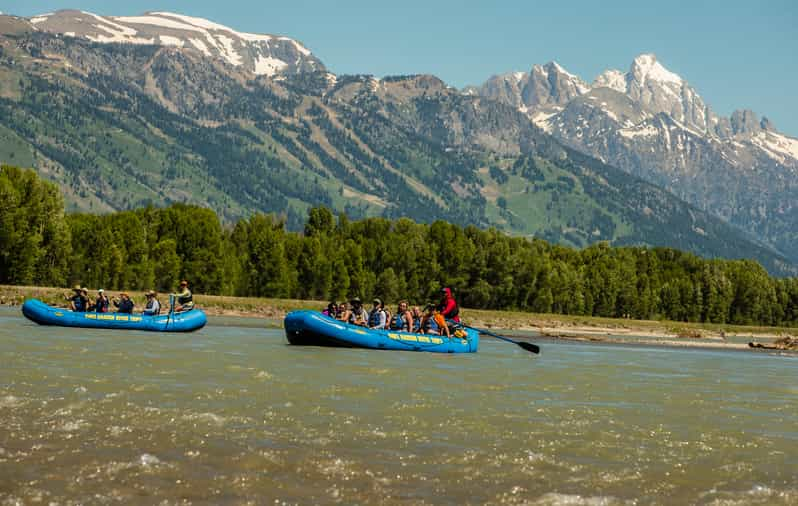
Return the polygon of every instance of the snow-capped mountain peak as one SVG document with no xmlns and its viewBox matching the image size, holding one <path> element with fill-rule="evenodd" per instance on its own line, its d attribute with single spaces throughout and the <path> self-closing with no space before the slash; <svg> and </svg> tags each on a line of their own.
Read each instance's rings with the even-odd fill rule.
<svg viewBox="0 0 798 506">
<path fill-rule="evenodd" d="M 656 55 L 650 53 L 646 54 L 642 54 L 636 57 L 633 62 L 630 71 L 633 77 L 643 85 L 648 80 L 657 81 L 663 83 L 672 83 L 677 85 L 681 85 L 683 81 L 680 76 L 668 70 L 657 61 Z"/>
<path fill-rule="evenodd" d="M 66 10 L 32 17 L 29 21 L 39 30 L 87 39 L 99 43 L 116 43 L 147 44 L 178 47 L 198 51 L 207 57 L 219 59 L 259 75 L 273 75 L 279 72 L 295 72 L 309 70 L 324 70 L 323 64 L 301 43 L 288 37 L 240 32 L 224 25 L 201 18 L 163 11 L 145 13 L 138 16 L 102 16 L 85 11 Z"/>
<path fill-rule="evenodd" d="M 592 84 L 592 87 L 596 88 L 601 87 L 605 87 L 613 89 L 621 93 L 626 93 L 626 75 L 618 69 L 610 69 L 605 71 L 596 78 Z"/>
</svg>

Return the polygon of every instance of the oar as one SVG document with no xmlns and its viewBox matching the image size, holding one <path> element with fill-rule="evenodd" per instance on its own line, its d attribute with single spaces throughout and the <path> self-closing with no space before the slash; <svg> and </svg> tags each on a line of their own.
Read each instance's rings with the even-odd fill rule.
<svg viewBox="0 0 798 506">
<path fill-rule="evenodd" d="M 169 322 L 174 312 L 174 295 L 170 294 L 169 296 L 169 300 L 170 310 L 167 319 L 167 320 L 164 331 L 168 329 Z"/>
<path fill-rule="evenodd" d="M 466 325 L 460 324 L 464 327 L 493 337 L 501 340 L 515 344 L 524 349 L 528 351 L 536 354 L 540 354 L 540 347 L 532 343 L 524 342 L 520 341 L 516 341 L 503 336 L 496 334 L 484 329 L 472 327 Z"/>
</svg>

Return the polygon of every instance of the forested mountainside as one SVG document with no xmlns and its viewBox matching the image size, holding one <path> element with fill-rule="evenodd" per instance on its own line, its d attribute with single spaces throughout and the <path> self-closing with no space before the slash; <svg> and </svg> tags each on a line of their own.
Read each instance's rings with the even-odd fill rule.
<svg viewBox="0 0 798 506">
<path fill-rule="evenodd" d="M 739 227 L 798 262 L 798 206 L 794 197 L 798 188 L 798 139 L 780 133 L 767 118 L 760 118 L 751 110 L 737 110 L 729 117 L 718 116 L 685 79 L 665 68 L 653 54 L 642 54 L 633 61 L 628 71 L 606 70 L 589 85 L 557 64 L 534 65 L 529 72 L 515 72 L 493 77 L 479 88 L 468 88 L 468 92 L 508 104 L 527 114 L 536 124 L 566 144 L 668 190 L 686 201 Z"/>
<path fill-rule="evenodd" d="M 25 20 L 0 15 L 0 133 L 0 160 L 31 167 L 63 188 L 70 210 L 102 212 L 178 202 L 210 206 L 227 222 L 259 211 L 284 213 L 289 229 L 300 229 L 309 206 L 324 205 L 357 219 L 365 216 L 408 217 L 425 223 L 440 218 L 460 225 L 493 226 L 514 234 L 532 235 L 568 245 L 583 246 L 599 241 L 673 247 L 712 257 L 755 258 L 776 274 L 796 272 L 784 257 L 744 236 L 736 229 L 646 182 L 566 147 L 530 122 L 516 107 L 454 90 L 433 76 L 399 76 L 378 80 L 368 76 L 336 76 L 323 69 L 293 68 L 266 76 L 190 48 L 154 45 L 105 43 L 43 32 Z"/>
</svg>

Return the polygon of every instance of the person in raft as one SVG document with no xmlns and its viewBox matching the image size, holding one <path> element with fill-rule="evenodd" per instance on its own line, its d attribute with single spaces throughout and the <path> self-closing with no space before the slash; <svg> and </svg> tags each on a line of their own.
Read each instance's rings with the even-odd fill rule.
<svg viewBox="0 0 798 506">
<path fill-rule="evenodd" d="M 348 313 L 349 311 L 347 302 L 344 301 L 339 304 L 338 305 L 336 316 L 334 318 L 339 321 L 346 321 L 345 317 Z"/>
<path fill-rule="evenodd" d="M 75 312 L 85 312 L 88 307 L 88 301 L 87 297 L 83 295 L 83 290 L 80 285 L 75 285 L 72 290 L 74 293 L 73 295 L 65 294 L 65 299 L 69 301 L 69 309 Z"/>
<path fill-rule="evenodd" d="M 441 290 L 441 295 L 442 297 L 437 309 L 445 320 L 460 323 L 459 308 L 450 288 L 446 287 Z"/>
<path fill-rule="evenodd" d="M 323 314 L 332 318 L 337 318 L 338 308 L 337 303 L 333 301 L 329 303 L 326 309 L 322 311 L 322 315 Z"/>
<path fill-rule="evenodd" d="M 113 303 L 116 308 L 118 313 L 129 314 L 133 314 L 134 302 L 130 298 L 127 292 L 121 292 L 119 298 L 114 298 Z"/>
<path fill-rule="evenodd" d="M 156 296 L 156 291 L 150 290 L 145 294 L 146 298 L 146 305 L 143 311 L 143 315 L 152 316 L 156 316 L 160 314 L 160 303 Z"/>
<path fill-rule="evenodd" d="M 373 307 L 369 313 L 368 318 L 368 327 L 371 329 L 384 329 L 386 322 L 386 315 L 383 309 L 381 300 L 376 297 L 373 301 Z"/>
<path fill-rule="evenodd" d="M 368 322 L 368 314 L 363 307 L 361 300 L 357 296 L 350 301 L 352 307 L 342 315 L 341 320 L 351 324 L 362 326 L 366 326 Z"/>
<path fill-rule="evenodd" d="M 175 296 L 176 302 L 174 309 L 175 312 L 183 312 L 191 310 L 194 307 L 193 296 L 188 287 L 188 281 L 183 279 L 180 283 L 180 289 L 179 293 L 173 294 Z"/>
<path fill-rule="evenodd" d="M 445 335 L 450 338 L 450 332 L 445 320 L 440 312 L 436 310 L 436 306 L 433 304 L 427 304 L 424 315 L 422 318 L 420 328 L 420 333 L 426 334 Z"/>
<path fill-rule="evenodd" d="M 417 333 L 421 333 L 421 321 L 423 317 L 423 314 L 419 306 L 413 306 L 412 311 L 412 328 L 411 332 Z"/>
<path fill-rule="evenodd" d="M 409 310 L 407 301 L 404 300 L 399 302 L 396 314 L 390 321 L 390 330 L 412 332 L 413 330 L 413 316 Z"/>
<path fill-rule="evenodd" d="M 100 313 L 105 313 L 109 311 L 110 302 L 108 298 L 105 294 L 102 288 L 98 290 L 97 297 L 94 304 L 94 311 Z"/>
<path fill-rule="evenodd" d="M 392 319 L 392 315 L 389 308 L 386 308 L 385 303 L 381 302 L 380 306 L 383 311 L 385 315 L 385 323 L 383 327 L 383 329 L 388 330 L 390 329 L 390 323 Z"/>
</svg>

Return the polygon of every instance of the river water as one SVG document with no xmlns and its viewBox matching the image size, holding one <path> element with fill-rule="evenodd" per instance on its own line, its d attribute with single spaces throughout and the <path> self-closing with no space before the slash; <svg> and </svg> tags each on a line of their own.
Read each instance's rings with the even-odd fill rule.
<svg viewBox="0 0 798 506">
<path fill-rule="evenodd" d="M 773 354 L 541 341 L 543 353 L 535 357 L 515 345 L 484 338 L 477 354 L 447 355 L 288 346 L 280 329 L 265 329 L 262 320 L 215 318 L 201 332 L 183 335 L 38 327 L 7 308 L 0 315 L 0 504 L 539 504 L 543 505 L 682 504 L 798 504 L 798 357 Z"/>
</svg>

